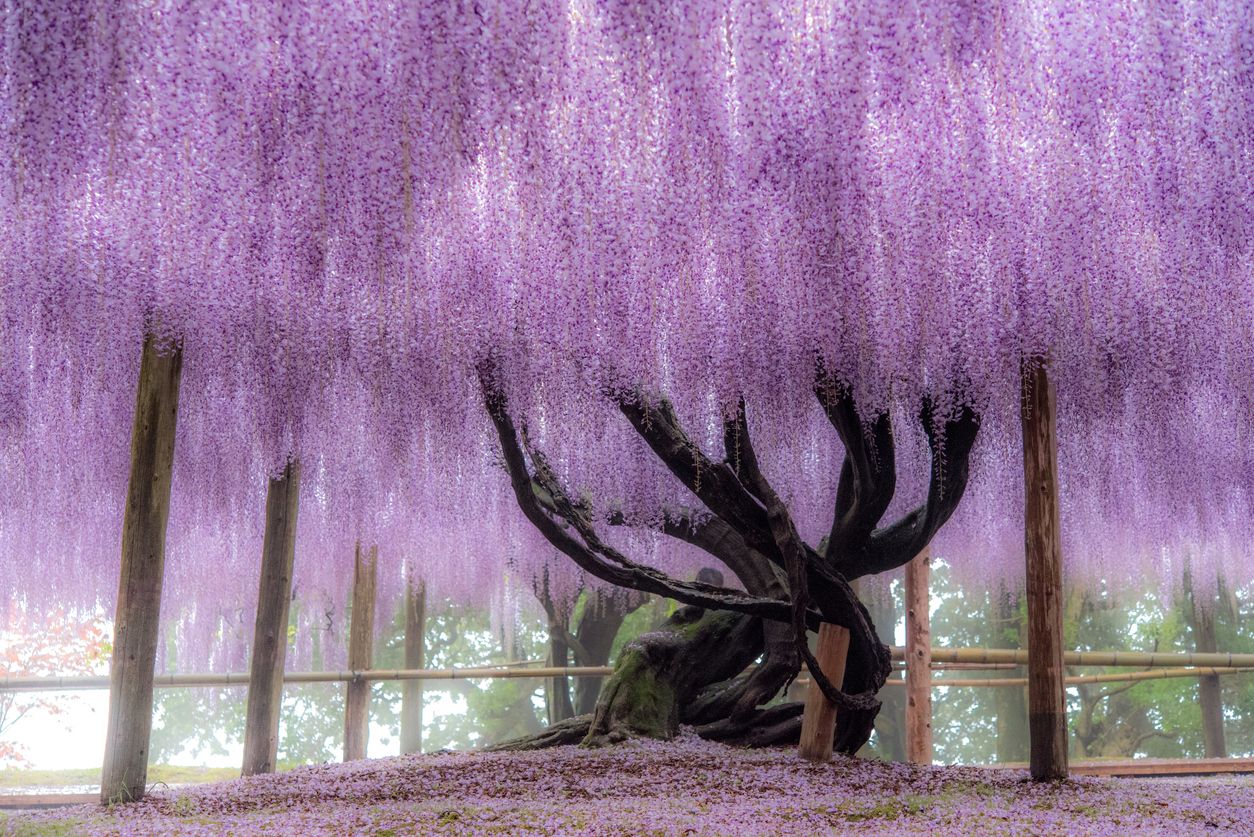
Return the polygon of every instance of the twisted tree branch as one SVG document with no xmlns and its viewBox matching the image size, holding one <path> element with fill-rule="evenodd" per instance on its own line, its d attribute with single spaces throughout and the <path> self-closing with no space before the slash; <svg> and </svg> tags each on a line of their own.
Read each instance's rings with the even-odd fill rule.
<svg viewBox="0 0 1254 837">
<path fill-rule="evenodd" d="M 891 570 L 906 564 L 924 548 L 956 509 L 965 491 L 969 476 L 969 457 L 981 424 L 981 417 L 969 406 L 961 406 L 953 417 L 938 420 L 933 403 L 925 400 L 919 415 L 931 452 L 931 470 L 926 501 L 887 527 L 867 531 L 870 513 L 857 512 L 854 508 L 866 496 L 877 498 L 870 506 L 874 511 L 884 499 L 877 494 L 886 486 L 888 465 L 881 465 L 873 474 L 867 487 L 847 490 L 846 495 L 852 498 L 853 506 L 843 510 L 839 502 L 828 552 L 843 576 L 850 580 Z M 872 440 L 880 432 L 887 435 L 871 445 L 881 453 L 891 450 L 891 426 L 882 415 L 872 426 Z M 838 431 L 846 438 L 848 416 L 839 416 Z M 849 465 L 850 481 L 857 485 L 860 466 Z M 855 434 L 845 444 L 859 446 Z M 845 526 L 842 520 L 855 519 L 856 525 Z M 845 410 L 853 410 L 852 406 L 836 403 Z M 842 483 L 846 472 L 842 468 Z"/>
<path fill-rule="evenodd" d="M 631 561 L 600 539 L 585 512 L 570 500 L 541 456 L 531 451 L 536 470 L 534 478 L 528 468 L 518 434 L 508 412 L 506 399 L 489 366 L 481 366 L 479 377 L 486 407 L 496 429 L 516 500 L 524 514 L 549 542 L 591 575 L 618 586 L 666 596 L 697 607 L 728 610 L 780 621 L 789 621 L 792 610 L 787 602 L 755 596 L 739 591 L 698 582 L 683 582 L 655 569 Z M 541 503 L 532 482 L 547 496 L 548 503 Z M 812 621 L 818 623 L 818 614 L 810 614 Z M 566 527 L 574 530 L 579 537 L 573 537 Z"/>
<path fill-rule="evenodd" d="M 849 389 L 832 380 L 825 380 L 815 387 L 815 392 L 828 418 L 840 437 L 846 451 L 838 483 L 835 514 L 828 539 L 826 557 L 834 562 L 866 542 L 890 504 L 896 489 L 895 446 L 891 419 L 887 411 L 878 414 L 868 426 L 864 424 Z"/>
<path fill-rule="evenodd" d="M 745 409 L 743 401 L 725 426 L 725 439 L 732 439 L 737 453 L 737 471 L 741 480 L 767 508 L 769 524 L 778 549 L 784 559 L 788 574 L 789 592 L 792 605 L 792 624 L 797 652 L 806 663 L 813 679 L 827 699 L 843 709 L 874 713 L 878 711 L 880 704 L 876 694 L 889 674 L 889 665 L 885 665 L 874 688 L 854 695 L 847 694 L 830 681 L 809 649 L 805 616 L 810 604 L 810 597 L 804 545 L 784 504 L 760 468 L 748 431 Z M 860 645 L 882 647 L 863 611 L 853 636 Z M 856 613 L 862 608 L 846 583 L 848 598 L 843 603 Z M 837 576 L 833 581 L 837 590 L 842 580 Z"/>
</svg>

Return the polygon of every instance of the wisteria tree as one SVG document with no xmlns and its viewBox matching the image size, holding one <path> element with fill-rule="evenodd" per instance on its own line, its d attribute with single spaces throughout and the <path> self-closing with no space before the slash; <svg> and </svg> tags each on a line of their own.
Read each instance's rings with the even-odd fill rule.
<svg viewBox="0 0 1254 837">
<path fill-rule="evenodd" d="M 144 339 L 181 346 L 184 360 L 172 489 L 169 580 L 183 641 L 217 666 L 241 667 L 248 653 L 233 616 L 251 606 L 266 478 L 301 462 L 296 590 L 320 619 L 343 594 L 354 540 L 381 544 L 384 592 L 400 593 L 402 560 L 419 566 L 431 595 L 500 604 L 547 571 L 555 595 L 588 582 L 654 592 L 686 603 L 666 632 L 640 640 L 581 738 L 666 733 L 681 719 L 728 741 L 780 741 L 795 729 L 795 708 L 760 708 L 808 661 L 803 638 L 819 621 L 847 625 L 855 637 L 844 683 L 817 682 L 842 707 L 840 747 L 864 741 L 888 660 L 848 582 L 901 565 L 934 537 L 980 583 L 1022 571 L 1022 458 L 1017 420 L 1023 364 L 1047 360 L 1057 388 L 1066 549 L 1072 576 L 1133 585 L 1149 577 L 1251 577 L 1254 385 L 1254 16 L 1241 0 L 1170 4 L 1009 0 L 759 4 L 753 0 L 234 4 L 183 4 L 58 0 L 6 6 L 0 87 L 0 468 L 12 490 L 0 497 L 0 567 L 35 613 L 66 600 L 93 605 L 113 591 L 136 366 Z M 666 700 L 653 709 L 631 682 Z"/>
<path fill-rule="evenodd" d="M 673 475 L 699 498 L 704 509 L 665 510 L 657 516 L 663 534 L 697 546 L 735 574 L 744 591 L 722 587 L 720 572 L 687 583 L 629 559 L 600 536 L 594 516 L 563 486 L 543 456 L 516 427 L 490 368 L 483 370 L 484 401 L 492 416 L 516 498 L 526 517 L 557 548 L 586 572 L 611 584 L 670 597 L 686 604 L 660 631 L 638 639 L 603 692 L 594 716 L 563 725 L 538 739 L 542 743 L 618 741 L 639 734 L 670 738 L 680 723 L 694 724 L 704 736 L 741 743 L 772 744 L 796 739 L 800 729 L 800 703 L 759 710 L 796 676 L 802 659 L 828 698 L 840 706 L 838 748 L 852 754 L 868 740 L 879 704 L 875 697 L 890 672 L 889 656 L 849 581 L 897 568 L 914 559 L 955 510 L 967 484 L 967 460 L 979 428 L 979 416 L 967 407 L 948 420 L 937 416 L 931 403 L 922 404 L 919 417 L 933 454 L 926 503 L 891 523 L 879 525 L 896 491 L 896 469 L 892 423 L 886 411 L 864 420 L 846 387 L 820 378 L 814 392 L 845 446 L 830 532 L 816 549 L 802 540 L 786 506 L 757 463 L 744 403 L 724 421 L 722 460 L 712 460 L 689 438 L 667 401 L 639 393 L 617 393 L 612 397 L 623 416 Z M 821 620 L 849 628 L 853 637 L 844 683 L 830 683 L 809 649 L 806 632 Z"/>
</svg>

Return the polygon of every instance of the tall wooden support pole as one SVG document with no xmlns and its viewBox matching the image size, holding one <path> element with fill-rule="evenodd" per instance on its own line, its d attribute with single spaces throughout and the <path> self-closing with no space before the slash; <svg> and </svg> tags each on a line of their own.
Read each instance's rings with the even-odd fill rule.
<svg viewBox="0 0 1254 837">
<path fill-rule="evenodd" d="M 425 667 L 425 642 L 426 598 L 425 587 L 420 581 L 415 589 L 412 577 L 407 584 L 404 647 L 405 669 L 421 669 Z M 422 752 L 423 698 L 423 680 L 406 680 L 402 688 L 400 747 L 402 754 Z"/>
<path fill-rule="evenodd" d="M 373 655 L 374 613 L 376 591 L 377 547 L 371 547 L 368 557 L 364 556 L 359 543 L 356 549 L 349 644 L 349 666 L 352 671 L 360 672 L 371 668 Z M 352 680 L 346 687 L 344 749 L 344 761 L 366 758 L 369 732 L 370 683 L 364 680 Z"/>
<path fill-rule="evenodd" d="M 292 582 L 300 474 L 299 462 L 289 461 L 281 474 L 270 480 L 266 499 L 266 519 L 246 712 L 242 774 L 248 775 L 273 772 L 276 768 L 277 750 Z"/>
<path fill-rule="evenodd" d="M 905 578 L 906 622 L 906 754 L 908 762 L 930 766 L 933 757 L 930 607 L 929 583 L 930 573 L 930 546 L 906 565 Z"/>
<path fill-rule="evenodd" d="M 110 703 L 101 786 L 101 800 L 106 803 L 136 800 L 144 796 L 152 719 L 155 657 L 159 634 L 159 615 L 182 357 L 179 345 L 160 349 L 154 337 L 147 336 L 142 351 L 131 446 L 131 464 L 123 526 L 121 563 L 110 677 Z"/>
<path fill-rule="evenodd" d="M 1065 778 L 1068 770 L 1062 635 L 1062 598 L 1060 521 L 1058 498 L 1056 419 L 1055 393 L 1044 360 L 1032 359 L 1023 364 L 1021 412 L 1023 439 L 1025 491 L 1025 538 L 1029 656 L 1028 689 L 1031 776 L 1038 781 Z"/>
<path fill-rule="evenodd" d="M 802 757 L 813 762 L 823 763 L 830 760 L 833 750 L 837 707 L 827 699 L 817 684 L 812 681 L 807 692 L 800 736 L 799 752 Z M 829 623 L 824 623 L 820 626 L 816 656 L 820 669 L 837 688 L 843 683 L 850 638 L 849 629 Z"/>
</svg>

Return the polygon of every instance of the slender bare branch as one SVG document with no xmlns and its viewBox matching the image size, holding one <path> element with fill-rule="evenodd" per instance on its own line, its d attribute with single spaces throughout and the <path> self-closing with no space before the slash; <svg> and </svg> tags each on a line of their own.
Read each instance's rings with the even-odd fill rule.
<svg viewBox="0 0 1254 837">
<path fill-rule="evenodd" d="M 651 400 L 638 393 L 614 393 L 613 397 L 620 410 L 638 433 L 673 474 L 712 512 L 733 528 L 750 547 L 770 557 L 777 556 L 777 546 L 770 537 L 766 508 L 743 486 L 731 464 L 711 460 L 684 432 L 670 404 L 663 399 Z"/>
</svg>

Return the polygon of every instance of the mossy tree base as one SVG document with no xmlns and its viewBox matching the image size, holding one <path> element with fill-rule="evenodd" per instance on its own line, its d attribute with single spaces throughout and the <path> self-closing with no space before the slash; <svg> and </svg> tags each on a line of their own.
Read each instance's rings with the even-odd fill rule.
<svg viewBox="0 0 1254 837">
<path fill-rule="evenodd" d="M 798 661 L 788 646 L 765 638 L 762 619 L 729 612 L 683 606 L 659 628 L 638 637 L 623 648 L 613 674 L 605 682 L 595 711 L 552 725 L 542 733 L 501 743 L 490 749 L 518 751 L 579 743 L 591 747 L 611 745 L 639 736 L 667 741 L 676 735 L 681 724 L 692 725 L 702 737 L 750 747 L 794 743 L 798 741 L 802 704 L 793 702 L 762 709 L 756 705 L 772 699 L 798 672 Z M 758 667 L 749 668 L 766 651 Z"/>
</svg>

